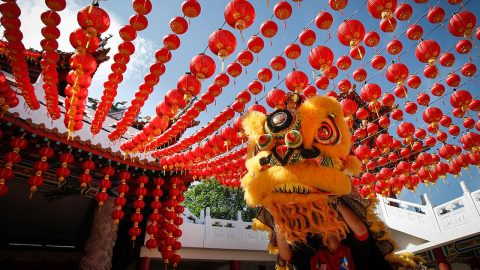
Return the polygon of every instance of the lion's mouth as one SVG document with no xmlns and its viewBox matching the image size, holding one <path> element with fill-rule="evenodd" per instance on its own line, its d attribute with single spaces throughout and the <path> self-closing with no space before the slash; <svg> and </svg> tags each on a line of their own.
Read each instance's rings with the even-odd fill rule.
<svg viewBox="0 0 480 270">
<path fill-rule="evenodd" d="M 318 194 L 325 194 L 327 195 L 332 193 L 319 188 L 316 188 L 300 184 L 286 183 L 285 184 L 281 184 L 277 185 L 273 188 L 273 193 L 290 193 L 305 194 L 309 194 L 313 193 Z"/>
</svg>

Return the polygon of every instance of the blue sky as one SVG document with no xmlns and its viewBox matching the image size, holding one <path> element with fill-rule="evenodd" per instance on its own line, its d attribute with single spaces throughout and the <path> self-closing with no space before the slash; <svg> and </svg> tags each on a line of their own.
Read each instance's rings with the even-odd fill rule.
<svg viewBox="0 0 480 270">
<path fill-rule="evenodd" d="M 433 83 L 444 77 L 452 70 L 456 70 L 471 58 L 480 69 L 479 49 L 475 46 L 469 55 L 460 55 L 451 49 L 460 38 L 453 37 L 448 31 L 448 23 L 440 27 L 430 24 L 424 16 L 430 7 L 438 3 L 430 0 L 428 4 L 416 4 L 411 0 L 407 1 L 415 10 L 409 22 L 399 21 L 395 33 L 383 33 L 378 28 L 379 20 L 372 18 L 368 12 L 366 5 L 361 5 L 364 1 L 351 1 L 343 13 L 331 10 L 328 6 L 328 1 L 304 0 L 299 8 L 292 0 L 293 12 L 285 30 L 283 22 L 275 19 L 280 30 L 272 40 L 272 47 L 266 38 L 265 48 L 254 62 L 246 68 L 247 72 L 236 78 L 236 84 L 231 83 L 208 109 L 199 116 L 200 128 L 226 107 L 233 102 L 238 92 L 244 89 L 255 78 L 259 68 L 268 67 L 271 58 L 282 53 L 286 45 L 294 41 L 303 28 L 309 24 L 321 10 L 326 10 L 334 16 L 334 23 L 330 30 L 319 30 L 313 23 L 309 28 L 315 31 L 317 36 L 317 45 L 324 43 L 333 50 L 336 58 L 349 53 L 349 48 L 340 44 L 336 36 L 336 29 L 341 22 L 349 17 L 360 20 L 365 26 L 367 32 L 375 29 L 381 36 L 381 43 L 374 49 L 365 46 L 367 51 L 363 62 L 353 60 L 352 67 L 345 72 L 340 70 L 338 77 L 330 82 L 330 88 L 336 85 L 338 81 L 347 77 L 357 68 L 363 66 L 368 73 L 369 83 L 378 83 L 382 88 L 384 93 L 391 91 L 394 85 L 386 80 L 383 72 L 374 71 L 368 62 L 376 53 L 382 51 L 388 62 L 398 61 L 398 56 L 389 56 L 384 49 L 389 41 L 397 37 L 403 44 L 403 53 L 400 57 L 401 62 L 407 64 L 412 74 L 418 71 L 423 83 L 418 90 L 411 89 L 407 98 L 396 100 L 401 106 L 408 100 L 415 100 L 417 93 L 426 92 Z M 166 71 L 142 110 L 142 116 L 155 115 L 155 105 L 162 100 L 165 93 L 170 89 L 175 87 L 179 77 L 189 70 L 188 66 L 191 58 L 205 50 L 210 33 L 219 28 L 224 23 L 223 10 L 229 0 L 199 0 L 202 10 L 200 16 L 191 20 L 187 33 L 180 36 L 181 44 L 180 48 L 172 52 L 172 60 L 166 64 Z M 154 0 L 153 11 L 148 15 L 149 27 L 139 34 L 136 51 L 123 82 L 119 87 L 116 101 L 130 100 L 141 83 L 150 66 L 154 61 L 154 52 L 162 46 L 162 38 L 171 32 L 169 22 L 173 17 L 182 15 L 180 8 L 182 1 Z M 453 68 L 444 68 L 438 65 L 440 74 L 435 80 L 427 79 L 422 74 L 424 64 L 417 60 L 414 53 L 417 41 L 408 40 L 404 33 L 408 26 L 417 21 L 424 29 L 424 33 L 429 33 L 424 39 L 434 39 L 439 42 L 442 52 L 450 49 L 455 55 L 457 60 Z M 23 23 L 24 40 L 27 46 L 39 48 L 39 31 L 41 26 L 39 15 L 45 8 L 42 2 L 32 4 L 31 1 L 21 0 L 19 3 L 23 10 Z M 118 37 L 118 28 L 128 23 L 128 19 L 133 13 L 130 1 L 100 1 L 101 7 L 108 11 L 112 19 L 112 27 L 107 33 L 113 34 L 111 56 L 116 52 L 116 46 L 120 41 Z M 456 197 L 462 192 L 454 177 L 448 176 L 446 185 L 441 181 L 429 190 L 422 184 L 414 195 L 407 191 L 402 194 L 403 199 L 418 202 L 419 195 L 425 192 L 430 193 L 434 205 Z M 62 35 L 61 49 L 68 51 L 73 50 L 66 40 L 71 29 L 78 27 L 74 18 L 75 10 L 88 4 L 88 1 L 70 1 L 67 10 L 60 13 L 63 20 L 61 25 Z M 259 33 L 260 24 L 271 17 L 275 1 L 268 7 L 265 0 L 251 0 L 257 12 L 254 24 L 244 31 L 245 41 L 254 34 Z M 102 85 L 109 71 L 109 63 L 101 65 L 90 88 L 90 96 L 100 98 L 103 89 Z M 476 168 L 471 168 L 469 174 L 463 171 L 461 179 L 466 181 L 470 189 L 474 190 L 480 188 L 480 176 Z M 479 78 L 471 80 L 462 76 L 462 83 L 469 81 L 461 87 L 468 90 L 478 99 L 480 95 Z M 299 68 L 308 74 L 313 85 L 312 70 L 306 61 L 309 48 L 302 46 L 302 55 L 297 61 Z M 293 67 L 293 62 L 287 59 L 287 68 L 277 76 L 275 71 L 272 81 L 266 84 L 267 91 L 278 84 Z M 239 32 L 227 26 L 224 27 L 237 35 L 237 51 L 225 61 L 225 66 L 235 60 L 237 54 L 246 47 L 246 41 L 242 42 Z M 416 126 L 427 128 L 421 117 L 421 107 L 413 117 L 405 117 L 405 121 L 413 122 Z M 477 0 L 465 1 L 465 8 L 480 17 L 480 5 L 476 4 Z M 460 5 L 453 6 L 444 1 L 437 1 L 445 9 L 447 18 L 455 11 L 459 9 Z M 447 111 L 452 111 L 448 100 L 449 94 L 433 104 Z M 217 61 L 216 74 L 220 73 L 221 65 L 217 57 L 207 50 L 208 54 Z M 212 82 L 212 78 L 203 82 L 202 93 Z M 392 120 L 391 134 L 396 134 L 396 121 Z M 458 143 L 458 138 L 449 138 L 449 143 Z M 186 135 L 192 134 L 197 128 L 186 131 Z M 285 84 L 281 83 L 278 88 L 286 90 Z M 458 119 L 453 119 L 456 124 L 461 125 Z M 259 93 L 258 98 L 262 97 L 267 93 Z M 446 94 L 453 90 L 448 87 Z M 362 88 L 360 83 L 356 89 Z"/>
</svg>

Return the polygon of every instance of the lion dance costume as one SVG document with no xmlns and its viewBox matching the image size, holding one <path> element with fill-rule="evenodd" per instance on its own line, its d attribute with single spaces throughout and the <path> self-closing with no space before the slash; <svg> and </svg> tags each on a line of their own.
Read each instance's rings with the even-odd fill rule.
<svg viewBox="0 0 480 270">
<path fill-rule="evenodd" d="M 275 230 L 282 232 L 293 249 L 315 249 L 317 245 L 308 240 L 313 238 L 324 239 L 333 235 L 345 239 L 349 230 L 335 209 L 332 198 L 336 198 L 355 212 L 365 223 L 379 251 L 395 268 L 414 269 L 419 265 L 415 257 L 393 255 L 394 245 L 385 229 L 385 225 L 373 214 L 374 201 L 361 198 L 352 191 L 350 176 L 359 174 L 361 170 L 360 162 L 350 153 L 351 141 L 351 134 L 343 115 L 341 105 L 336 99 L 323 96 L 316 96 L 303 101 L 298 94 L 293 93 L 288 96 L 286 108 L 276 110 L 268 115 L 253 111 L 248 113 L 243 120 L 244 129 L 249 139 L 246 166 L 248 171 L 240 183 L 245 191 L 245 199 L 248 205 L 262 208 L 254 221 L 254 228 L 270 232 L 270 243 L 268 248 L 271 253 L 277 254 Z M 288 265 L 280 259 L 277 262 L 277 269 L 295 269 L 293 265 Z"/>
</svg>

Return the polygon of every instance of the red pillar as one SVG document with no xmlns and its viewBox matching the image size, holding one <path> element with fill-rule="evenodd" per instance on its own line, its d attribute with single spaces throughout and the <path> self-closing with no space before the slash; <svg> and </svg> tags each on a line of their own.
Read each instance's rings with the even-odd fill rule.
<svg viewBox="0 0 480 270">
<path fill-rule="evenodd" d="M 240 265 L 240 261 L 236 260 L 232 261 L 230 261 L 230 270 L 239 270 L 241 269 Z"/>
<path fill-rule="evenodd" d="M 137 264 L 137 270 L 150 270 L 150 264 L 151 258 L 149 257 L 140 257 Z"/>
<path fill-rule="evenodd" d="M 444 254 L 441 248 L 438 247 L 433 250 L 433 252 L 435 257 L 437 261 L 439 268 L 439 270 L 452 270 L 451 266 Z"/>
</svg>

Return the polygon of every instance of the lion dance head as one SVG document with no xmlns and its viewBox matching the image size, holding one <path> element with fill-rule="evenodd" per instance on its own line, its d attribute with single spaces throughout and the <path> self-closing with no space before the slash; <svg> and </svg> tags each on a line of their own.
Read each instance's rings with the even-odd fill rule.
<svg viewBox="0 0 480 270">
<path fill-rule="evenodd" d="M 328 204 L 328 196 L 339 196 L 351 193 L 350 176 L 359 173 L 361 169 L 360 162 L 353 156 L 349 155 L 351 144 L 351 134 L 344 117 L 341 105 L 336 99 L 323 96 L 316 96 L 305 100 L 301 105 L 297 103 L 284 109 L 278 109 L 268 115 L 253 111 L 247 114 L 242 122 L 249 141 L 246 165 L 248 172 L 242 179 L 241 184 L 245 191 L 245 201 L 252 206 L 263 206 L 270 212 L 280 230 L 285 232 L 288 242 L 305 241 L 307 234 L 320 234 L 324 239 L 330 235 L 345 236 L 347 228 Z"/>
</svg>

